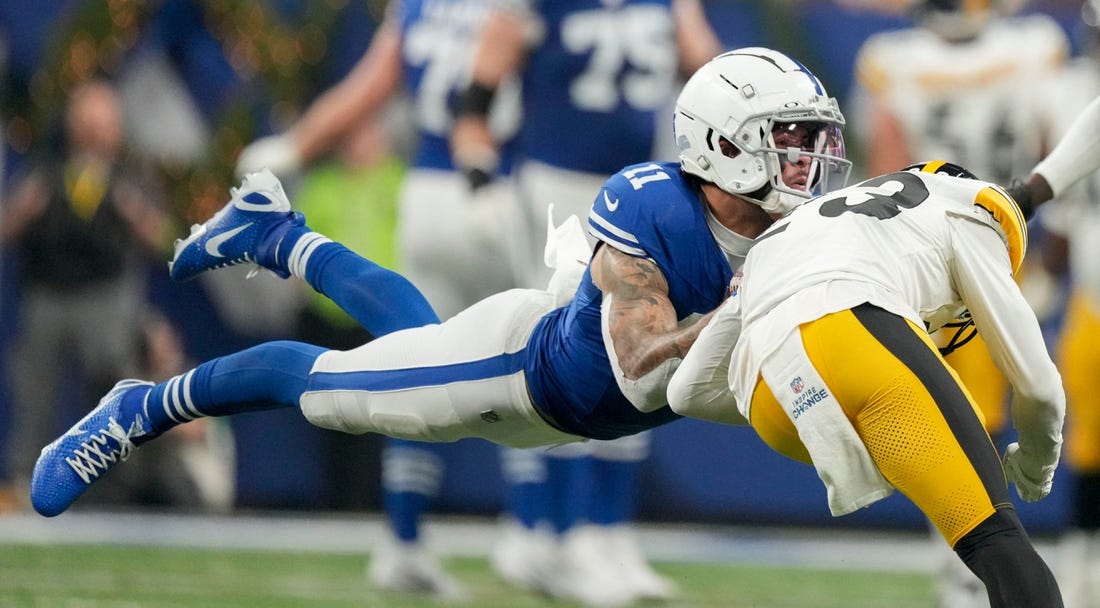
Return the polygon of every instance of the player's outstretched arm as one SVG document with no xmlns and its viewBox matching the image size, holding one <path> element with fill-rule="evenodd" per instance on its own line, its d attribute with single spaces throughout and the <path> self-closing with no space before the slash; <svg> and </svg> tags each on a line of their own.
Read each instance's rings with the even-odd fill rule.
<svg viewBox="0 0 1100 608">
<path fill-rule="evenodd" d="M 728 424 L 747 425 L 747 421 L 738 409 L 735 397 L 730 389 L 729 370 L 733 348 L 741 332 L 741 322 L 740 299 L 735 296 L 726 300 L 699 335 L 673 376 L 668 388 L 669 406 L 677 413 L 684 416 Z"/>
<path fill-rule="evenodd" d="M 1007 188 L 1026 214 L 1030 215 L 1038 206 L 1053 198 L 1061 195 L 1078 181 L 1100 169 L 1100 96 L 1087 106 L 1072 124 L 1053 150 L 1034 168 L 1026 180 L 1014 183 Z"/>
<path fill-rule="evenodd" d="M 367 50 L 354 67 L 340 82 L 316 100 L 287 132 L 259 139 L 244 148 L 238 160 L 236 170 L 239 176 L 267 167 L 277 175 L 296 171 L 331 149 L 355 126 L 373 118 L 398 91 L 401 84 L 401 34 L 396 26 L 387 21 L 378 28 Z"/>
<path fill-rule="evenodd" d="M 679 364 L 713 313 L 706 315 L 694 323 L 682 328 L 678 326 L 675 310 L 669 298 L 667 280 L 656 264 L 651 261 L 626 254 L 609 246 L 599 246 L 590 265 L 593 280 L 603 293 L 602 313 L 606 348 L 620 388 L 635 407 L 644 412 L 652 411 L 667 405 L 667 385 Z"/>
<path fill-rule="evenodd" d="M 497 90 L 506 79 L 519 71 L 525 60 L 527 49 L 527 25 L 524 14 L 501 8 L 495 10 L 487 17 L 480 30 L 471 71 L 471 83 L 461 95 L 456 110 L 456 119 L 450 136 L 452 156 L 456 165 L 466 173 L 472 187 L 477 188 L 491 180 L 499 163 L 498 145 L 491 132 L 488 119 L 490 108 Z"/>
<path fill-rule="evenodd" d="M 686 77 L 692 74 L 722 51 L 721 41 L 707 19 L 705 11 L 699 0 L 674 0 L 673 5 L 673 14 L 675 21 L 680 73 Z"/>
</svg>

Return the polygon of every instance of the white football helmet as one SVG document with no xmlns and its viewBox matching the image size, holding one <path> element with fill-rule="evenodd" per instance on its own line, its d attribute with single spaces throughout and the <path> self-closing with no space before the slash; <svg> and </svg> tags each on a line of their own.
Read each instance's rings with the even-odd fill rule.
<svg viewBox="0 0 1100 608">
<path fill-rule="evenodd" d="M 801 64 L 784 54 L 770 49 L 750 47 L 724 53 L 704 65 L 688 80 L 677 100 L 674 121 L 675 137 L 683 170 L 714 184 L 725 191 L 753 201 L 770 213 L 786 213 L 811 197 L 841 188 L 846 184 L 852 163 L 845 158 L 842 128 L 845 120 L 835 99 L 828 96 L 819 80 Z M 806 183 L 789 185 L 782 179 L 783 166 L 809 159 L 809 173 Z M 721 140 L 727 141 L 725 154 Z"/>
</svg>

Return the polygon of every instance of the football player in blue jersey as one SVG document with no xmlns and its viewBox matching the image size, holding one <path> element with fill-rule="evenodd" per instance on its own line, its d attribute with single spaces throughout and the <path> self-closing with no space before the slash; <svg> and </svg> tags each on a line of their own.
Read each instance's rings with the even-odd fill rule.
<svg viewBox="0 0 1100 608">
<path fill-rule="evenodd" d="M 817 78 L 791 57 L 769 49 L 747 48 L 721 54 L 691 76 L 678 98 L 674 123 L 680 163 L 649 162 L 626 167 L 606 181 L 588 215 L 588 227 L 597 244 L 591 255 L 576 219 L 566 220 L 548 246 L 558 263 L 550 289 L 515 289 L 491 296 L 441 323 L 413 325 L 433 313 L 424 296 L 401 275 L 380 267 L 310 229 L 291 207 L 277 179 L 268 171 L 248 175 L 223 209 L 177 244 L 170 272 L 177 281 L 232 264 L 255 263 L 284 276 L 297 276 L 333 300 L 378 338 L 354 350 L 336 351 L 294 341 L 270 342 L 206 362 L 161 384 L 124 379 L 91 412 L 41 452 L 31 483 L 32 504 L 39 513 L 52 517 L 66 510 L 98 479 L 144 443 L 189 420 L 276 408 L 298 408 L 313 425 L 350 433 L 374 432 L 405 439 L 443 441 L 478 436 L 507 446 L 528 447 L 628 436 L 678 419 L 665 398 L 669 378 L 714 311 L 727 296 L 730 282 L 756 236 L 800 202 L 843 185 L 850 169 L 840 136 L 844 118 Z"/>
<path fill-rule="evenodd" d="M 485 120 L 485 109 L 507 78 L 521 77 L 524 120 L 518 137 L 516 179 L 522 220 L 512 256 L 521 270 L 518 284 L 535 288 L 545 285 L 550 273 L 542 258 L 550 203 L 563 218 L 573 213 L 583 219 L 606 179 L 624 166 L 653 159 L 657 131 L 670 132 L 669 112 L 678 73 L 687 76 L 722 50 L 698 0 L 506 0 L 486 20 L 473 67 L 473 82 L 463 97 L 452 140 L 457 163 L 482 179 L 493 174 L 499 147 Z M 494 571 L 514 585 L 574 599 L 605 596 L 615 589 L 647 599 L 671 599 L 676 588 L 649 566 L 629 524 L 635 510 L 642 470 L 650 449 L 650 432 L 612 441 L 593 441 L 548 451 L 541 449 L 526 453 L 503 448 L 508 500 L 512 516 L 491 554 Z"/>
<path fill-rule="evenodd" d="M 256 140 L 242 151 L 237 168 L 239 175 L 267 168 L 280 177 L 297 171 L 339 144 L 349 131 L 364 121 L 379 120 L 391 102 L 404 93 L 411 97 L 411 118 L 417 134 L 416 149 L 402 183 L 398 204 L 398 245 L 401 271 L 431 303 L 435 313 L 405 320 L 412 327 L 450 317 L 476 301 L 515 285 L 513 269 L 498 261 L 508 258 L 509 215 L 517 211 L 508 182 L 502 178 L 472 194 L 463 175 L 453 167 L 447 138 L 451 126 L 453 97 L 467 84 L 476 38 L 490 5 L 486 0 L 403 0 L 392 4 L 362 58 L 342 81 L 319 97 L 288 131 Z M 439 493 L 444 469 L 440 445 L 389 438 L 382 453 L 383 504 L 396 542 L 372 551 L 368 576 L 376 588 L 453 598 L 462 591 L 423 542 L 419 520 Z M 506 143 L 514 136 L 519 120 L 519 97 L 516 82 L 507 82 L 493 104 L 490 121 L 494 135 Z M 507 176 L 510 168 L 510 145 L 501 147 L 501 172 Z"/>
</svg>

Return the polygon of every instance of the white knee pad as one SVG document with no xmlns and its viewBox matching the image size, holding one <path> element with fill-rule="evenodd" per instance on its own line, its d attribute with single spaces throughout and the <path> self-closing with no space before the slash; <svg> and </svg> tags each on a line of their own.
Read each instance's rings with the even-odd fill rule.
<svg viewBox="0 0 1100 608">
<path fill-rule="evenodd" d="M 301 411 L 310 423 L 323 428 L 354 434 L 373 432 L 396 438 L 424 441 L 445 442 L 455 441 L 469 435 L 451 406 L 446 388 L 421 387 L 415 391 L 416 399 L 410 399 L 407 392 L 323 391 L 304 393 L 301 399 Z"/>
</svg>

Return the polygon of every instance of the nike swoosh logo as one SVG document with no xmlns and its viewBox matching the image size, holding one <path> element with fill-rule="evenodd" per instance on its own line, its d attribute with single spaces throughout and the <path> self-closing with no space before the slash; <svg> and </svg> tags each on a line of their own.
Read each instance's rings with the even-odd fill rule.
<svg viewBox="0 0 1100 608">
<path fill-rule="evenodd" d="M 612 212 L 616 211 L 619 205 L 620 201 L 617 197 L 613 203 L 608 195 L 606 190 L 604 190 L 603 195 L 607 209 Z"/>
<path fill-rule="evenodd" d="M 212 237 L 206 242 L 205 249 L 208 254 L 215 257 L 226 257 L 219 250 L 221 245 L 252 225 L 252 222 L 245 224 Z"/>
</svg>

